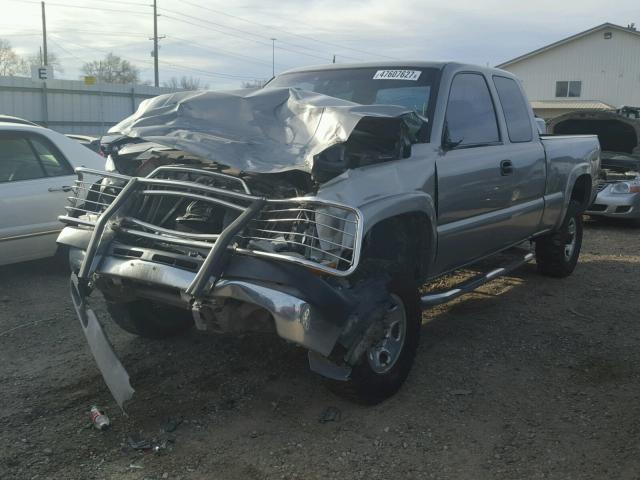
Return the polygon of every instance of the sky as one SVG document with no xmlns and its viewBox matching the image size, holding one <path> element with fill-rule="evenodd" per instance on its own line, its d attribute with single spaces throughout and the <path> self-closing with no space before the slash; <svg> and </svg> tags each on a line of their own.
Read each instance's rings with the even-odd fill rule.
<svg viewBox="0 0 640 480">
<path fill-rule="evenodd" d="M 640 25 L 640 0 L 556 0 L 512 1 L 502 0 L 393 1 L 371 0 L 277 0 L 158 0 L 158 34 L 165 37 L 160 42 L 160 82 L 185 75 L 199 78 L 202 84 L 214 89 L 237 88 L 242 82 L 270 78 L 272 70 L 272 46 L 275 45 L 275 73 L 301 66 L 330 63 L 335 55 L 336 62 L 391 60 L 450 60 L 485 65 L 495 65 L 545 45 L 605 22 Z M 83 63 L 101 58 L 111 51 L 140 68 L 142 80 L 153 80 L 152 36 L 153 32 L 152 0 L 46 0 L 48 48 L 60 58 L 64 71 L 55 78 L 79 79 Z M 10 41 L 16 52 L 25 56 L 37 52 L 42 43 L 40 2 L 33 0 L 0 0 L 0 37 Z"/>
</svg>

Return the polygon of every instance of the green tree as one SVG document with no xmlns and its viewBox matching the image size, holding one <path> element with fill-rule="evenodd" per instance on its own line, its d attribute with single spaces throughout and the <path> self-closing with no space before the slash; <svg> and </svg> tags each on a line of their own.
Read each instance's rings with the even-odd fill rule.
<svg viewBox="0 0 640 480">
<path fill-rule="evenodd" d="M 126 84 L 139 83 L 139 69 L 126 60 L 110 52 L 103 60 L 98 60 L 86 63 L 82 67 L 82 72 L 87 76 L 95 76 L 98 82 L 107 83 Z"/>
</svg>

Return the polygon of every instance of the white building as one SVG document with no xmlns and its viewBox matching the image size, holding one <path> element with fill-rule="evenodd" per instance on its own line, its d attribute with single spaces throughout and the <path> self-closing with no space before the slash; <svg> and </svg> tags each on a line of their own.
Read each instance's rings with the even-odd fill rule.
<svg viewBox="0 0 640 480">
<path fill-rule="evenodd" d="M 608 22 L 566 38 L 503 63 L 497 66 L 513 73 L 520 78 L 534 110 L 538 116 L 548 119 L 570 111 L 586 109 L 609 110 L 625 105 L 640 106 L 640 33 L 633 26 L 626 28 Z"/>
</svg>

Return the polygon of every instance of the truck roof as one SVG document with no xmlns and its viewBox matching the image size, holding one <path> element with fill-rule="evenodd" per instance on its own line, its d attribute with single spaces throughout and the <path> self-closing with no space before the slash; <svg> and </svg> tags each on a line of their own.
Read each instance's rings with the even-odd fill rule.
<svg viewBox="0 0 640 480">
<path fill-rule="evenodd" d="M 441 70 L 448 66 L 454 67 L 457 69 L 466 67 L 478 71 L 507 73 L 511 76 L 510 72 L 494 68 L 449 61 L 442 62 L 415 61 L 409 60 L 391 60 L 387 61 L 365 62 L 341 63 L 337 63 L 314 65 L 290 69 L 280 73 L 279 75 L 291 73 L 331 70 L 363 68 L 433 68 Z"/>
</svg>

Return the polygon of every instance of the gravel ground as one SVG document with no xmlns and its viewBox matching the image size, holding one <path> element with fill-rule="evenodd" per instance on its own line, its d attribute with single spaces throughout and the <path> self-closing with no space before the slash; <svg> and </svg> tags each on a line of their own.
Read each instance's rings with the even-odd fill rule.
<svg viewBox="0 0 640 480">
<path fill-rule="evenodd" d="M 218 337 L 195 332 L 171 341 L 147 341 L 106 326 L 137 391 L 127 416 L 120 413 L 98 373 L 68 298 L 66 273 L 53 260 L 0 268 L 0 478 L 5 479 L 178 479 L 343 479 L 376 478 L 531 479 L 640 479 L 640 324 L 638 316 L 640 275 L 640 230 L 620 224 L 588 224 L 580 263 L 572 277 L 560 281 L 539 276 L 532 264 L 459 300 L 425 313 L 420 350 L 412 373 L 399 395 L 375 407 L 354 406 L 330 394 L 321 379 L 308 371 L 305 351 L 268 336 Z M 99 433 L 87 420 L 91 404 L 102 405 L 114 423 L 111 430 Z M 163 446 L 157 453 L 129 449 L 127 438 L 137 435 Z M 318 421 L 328 406 L 340 410 L 340 418 L 324 424 Z M 98 314 L 105 318 L 103 306 L 94 301 Z"/>
</svg>

